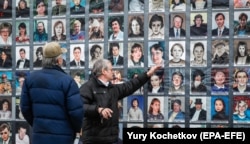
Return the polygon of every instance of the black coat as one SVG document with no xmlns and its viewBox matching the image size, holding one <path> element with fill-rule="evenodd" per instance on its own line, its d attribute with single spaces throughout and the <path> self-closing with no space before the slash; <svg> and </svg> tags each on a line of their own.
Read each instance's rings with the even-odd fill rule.
<svg viewBox="0 0 250 144">
<path fill-rule="evenodd" d="M 169 31 L 169 37 L 175 37 L 174 28 L 170 28 Z M 181 28 L 180 31 L 181 29 L 180 35 L 181 37 L 185 37 L 186 35 L 186 31 L 185 30 Z"/>
<path fill-rule="evenodd" d="M 206 120 L 206 110 L 202 109 L 199 115 L 198 120 Z M 191 120 L 194 115 L 196 110 L 196 108 L 195 107 L 191 108 L 190 109 L 190 118 Z"/>
<path fill-rule="evenodd" d="M 117 63 L 116 61 L 116 65 L 123 65 L 124 63 L 124 58 L 123 57 L 119 55 L 118 58 Z M 113 66 L 114 64 L 113 55 L 112 57 L 111 55 L 108 59 L 112 64 Z"/>
<path fill-rule="evenodd" d="M 142 73 L 136 78 L 121 84 L 112 85 L 110 82 L 108 86 L 106 86 L 93 75 L 90 77 L 89 81 L 83 84 L 80 89 L 80 93 L 84 102 L 85 115 L 83 119 L 83 128 L 82 126 L 83 134 L 82 139 L 83 143 L 115 143 L 118 139 L 119 129 L 118 125 L 119 113 L 117 102 L 127 96 L 131 95 L 138 89 L 146 83 L 149 79 L 146 73 Z M 108 119 L 103 119 L 98 112 L 98 107 L 109 108 L 113 110 L 112 117 Z"/>
<path fill-rule="evenodd" d="M 229 34 L 229 28 L 224 27 L 224 29 L 221 35 L 224 36 L 228 36 Z M 212 36 L 218 36 L 218 28 L 214 29 L 212 31 Z"/>
</svg>

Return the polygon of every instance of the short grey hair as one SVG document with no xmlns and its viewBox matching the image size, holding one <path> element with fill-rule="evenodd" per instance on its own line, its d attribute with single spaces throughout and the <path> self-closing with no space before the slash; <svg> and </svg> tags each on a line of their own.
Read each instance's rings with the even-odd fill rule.
<svg viewBox="0 0 250 144">
<path fill-rule="evenodd" d="M 105 59 L 100 59 L 96 61 L 93 66 L 92 73 L 94 75 L 97 77 L 100 77 L 98 76 L 102 75 L 102 71 L 103 69 L 106 70 L 108 69 L 108 64 L 110 63 L 111 65 L 111 62 L 109 60 Z"/>
<path fill-rule="evenodd" d="M 57 59 L 62 57 L 61 56 L 60 54 L 59 56 L 51 58 L 47 58 L 43 57 L 42 62 L 42 66 L 43 68 L 46 67 L 52 68 L 53 66 L 58 65 L 58 63 Z"/>
</svg>

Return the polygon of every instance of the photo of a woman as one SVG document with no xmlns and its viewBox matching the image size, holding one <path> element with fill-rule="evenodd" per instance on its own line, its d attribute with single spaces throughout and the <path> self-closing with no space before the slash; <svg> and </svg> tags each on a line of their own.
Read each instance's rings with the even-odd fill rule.
<svg viewBox="0 0 250 144">
<path fill-rule="evenodd" d="M 132 46 L 130 51 L 130 55 L 127 57 L 130 57 L 130 59 L 128 59 L 128 67 L 144 67 L 143 56 L 144 58 L 143 53 L 143 49 L 141 44 L 137 43 L 133 43 L 133 45 L 131 42 Z"/>
<path fill-rule="evenodd" d="M 181 59 L 185 56 L 184 52 L 184 48 L 182 43 L 174 43 L 171 48 L 170 51 L 171 56 L 169 56 L 173 58 L 171 60 L 170 58 L 169 65 L 172 66 L 185 66 L 185 60 Z"/>
<path fill-rule="evenodd" d="M 52 41 L 64 41 L 66 40 L 65 29 L 65 25 L 62 20 L 58 20 L 54 23 L 53 28 L 53 34 L 54 34 L 51 38 Z"/>
<path fill-rule="evenodd" d="M 151 16 L 149 21 L 149 32 L 148 30 L 149 36 L 148 34 L 149 38 L 156 39 L 163 39 L 164 37 L 164 19 L 162 15 L 155 14 Z"/>
<path fill-rule="evenodd" d="M 30 43 L 30 39 L 28 33 L 26 24 L 23 22 L 22 22 L 18 25 L 18 28 L 19 32 L 17 37 L 16 35 L 16 39 L 14 40 L 16 40 L 16 44 L 29 44 Z"/>
<path fill-rule="evenodd" d="M 128 30 L 129 28 L 129 33 L 128 37 L 130 38 L 134 38 L 143 37 L 144 35 L 143 18 L 140 16 L 135 16 L 131 17 L 131 18 L 129 22 L 129 26 Z"/>
<path fill-rule="evenodd" d="M 210 107 L 215 107 L 210 110 L 212 110 L 211 115 L 212 113 L 212 120 L 216 120 L 219 121 L 224 120 L 228 120 L 228 114 L 227 112 L 229 111 L 226 111 L 226 103 L 228 104 L 228 97 L 225 96 L 224 98 L 218 97 L 212 97 L 212 101 L 211 102 L 212 106 Z M 225 101 L 226 99 L 226 102 Z"/>
<path fill-rule="evenodd" d="M 147 117 L 148 121 L 160 121 L 164 120 L 164 116 L 162 112 L 163 107 L 161 107 L 161 103 L 163 103 L 164 102 L 162 97 L 154 97 L 149 104 L 148 112 L 148 116 Z"/>
</svg>

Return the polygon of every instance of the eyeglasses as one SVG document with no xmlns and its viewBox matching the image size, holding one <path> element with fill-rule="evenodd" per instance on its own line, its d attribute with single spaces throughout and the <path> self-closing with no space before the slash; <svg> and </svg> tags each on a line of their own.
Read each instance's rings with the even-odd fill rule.
<svg viewBox="0 0 250 144">
<path fill-rule="evenodd" d="M 5 135 L 9 133 L 7 132 L 1 132 L 0 135 L 6 134 Z"/>
</svg>

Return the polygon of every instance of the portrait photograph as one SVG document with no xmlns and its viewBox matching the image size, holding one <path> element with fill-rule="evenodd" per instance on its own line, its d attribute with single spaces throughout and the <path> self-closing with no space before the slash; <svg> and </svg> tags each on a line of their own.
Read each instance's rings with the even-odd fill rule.
<svg viewBox="0 0 250 144">
<path fill-rule="evenodd" d="M 124 50 L 123 43 L 121 42 L 110 42 L 108 45 L 108 59 L 111 63 L 113 67 L 123 67 L 124 65 Z"/>
<path fill-rule="evenodd" d="M 166 44 L 165 46 L 165 41 L 153 41 L 155 42 L 150 41 L 149 43 L 148 41 L 148 66 L 151 67 L 149 66 L 160 64 L 164 66 L 165 64 L 165 48 Z"/>
<path fill-rule="evenodd" d="M 140 95 L 135 95 L 137 96 L 132 95 L 134 96 L 128 96 L 127 99 L 127 121 L 135 121 L 140 122 L 144 121 L 144 98 L 145 100 L 144 96 Z"/>
<path fill-rule="evenodd" d="M 142 13 L 144 10 L 144 0 L 128 0 L 128 12 L 131 13 Z"/>
<path fill-rule="evenodd" d="M 89 0 L 89 13 L 92 14 L 103 14 L 104 12 L 104 0 Z"/>
<path fill-rule="evenodd" d="M 250 95 L 250 87 L 249 80 L 250 68 L 234 68 L 233 71 L 233 77 L 232 75 L 233 81 L 233 86 L 232 84 L 233 94 L 236 95 L 238 94 L 243 95 Z"/>
<path fill-rule="evenodd" d="M 116 84 L 121 84 L 125 82 L 126 80 L 125 76 L 124 78 L 124 73 L 123 69 L 113 69 L 113 80 L 111 80 L 111 83 L 115 85 Z"/>
<path fill-rule="evenodd" d="M 98 59 L 102 59 L 104 56 L 103 57 L 104 49 L 104 44 L 102 43 L 97 43 L 93 44 L 89 44 L 89 67 L 92 68 L 94 64 Z"/>
<path fill-rule="evenodd" d="M 212 66 L 228 66 L 229 64 L 229 41 L 226 39 L 222 40 L 224 39 L 221 39 L 217 40 L 212 40 L 211 58 L 212 60 L 211 59 Z"/>
<path fill-rule="evenodd" d="M 29 18 L 30 16 L 30 0 L 16 0 L 16 18 Z"/>
<path fill-rule="evenodd" d="M 165 29 L 164 23 L 165 19 L 164 21 L 164 14 L 153 14 L 149 15 L 149 22 L 148 37 L 150 39 L 164 39 L 164 27 Z"/>
<path fill-rule="evenodd" d="M 48 20 L 40 19 L 38 20 L 34 20 L 34 21 L 33 25 L 34 23 L 33 36 L 33 42 L 38 43 L 43 43 L 48 41 Z"/>
<path fill-rule="evenodd" d="M 237 37 L 249 37 L 250 35 L 250 20 L 249 22 L 250 11 L 235 11 L 234 14 L 234 36 Z"/>
<path fill-rule="evenodd" d="M 16 35 L 15 37 L 16 45 L 25 45 L 30 44 L 30 29 L 31 31 L 30 26 L 31 26 L 29 22 L 29 20 L 23 20 L 21 21 L 16 21 Z"/>
<path fill-rule="evenodd" d="M 168 122 L 185 122 L 185 97 L 177 96 L 172 96 L 168 98 L 168 109 L 167 113 L 168 117 L 166 118 L 168 118 Z"/>
<path fill-rule="evenodd" d="M 0 21 L 0 45 L 12 45 L 12 23 L 10 22 L 6 22 L 2 21 L 1 23 Z"/>
<path fill-rule="evenodd" d="M 84 18 L 71 18 L 70 21 L 70 40 L 74 42 L 75 41 L 84 41 L 85 39 L 85 22 Z"/>
<path fill-rule="evenodd" d="M 212 36 L 215 37 L 228 37 L 229 35 L 229 20 L 230 22 L 229 16 L 229 12 L 213 12 L 212 15 Z"/>
<path fill-rule="evenodd" d="M 164 120 L 164 97 L 158 97 L 152 96 L 148 96 L 147 111 L 148 111 L 147 114 L 147 121 L 150 122 L 155 122 L 155 121 L 159 122 L 163 122 Z"/>
<path fill-rule="evenodd" d="M 128 56 L 128 67 L 144 67 L 144 47 L 143 42 L 129 42 L 128 45 L 128 52 L 127 50 Z"/>
<path fill-rule="evenodd" d="M 148 82 L 148 94 L 159 95 L 163 95 L 164 93 L 164 86 L 165 88 L 164 83 L 165 83 L 164 80 L 165 76 L 164 78 L 164 69 L 159 69 L 161 70 L 157 70 L 153 75 L 152 74 L 149 81 Z"/>
<path fill-rule="evenodd" d="M 66 15 L 67 8 L 66 4 L 67 6 L 66 0 L 52 0 L 52 4 L 51 8 L 52 6 L 52 11 L 51 15 L 54 16 L 58 16 L 65 17 Z"/>
<path fill-rule="evenodd" d="M 70 14 L 73 15 L 80 15 L 85 13 L 85 8 L 87 0 L 71 0 L 70 3 Z"/>
<path fill-rule="evenodd" d="M 199 123 L 203 122 L 202 123 L 207 121 L 207 114 L 208 114 L 207 112 L 208 108 L 207 110 L 208 103 L 207 103 L 209 98 L 204 96 L 193 96 L 191 97 L 190 98 L 190 102 L 189 115 L 189 119 L 191 123 Z"/>
<path fill-rule="evenodd" d="M 206 37 L 207 35 L 207 31 L 208 27 L 207 22 L 208 24 L 207 19 L 207 13 L 190 13 L 190 36 L 193 37 L 197 38 L 198 36 L 199 38 Z"/>
<path fill-rule="evenodd" d="M 207 41 L 203 41 L 202 40 L 198 41 L 190 41 L 190 66 L 195 67 L 206 67 L 207 65 Z"/>
<path fill-rule="evenodd" d="M 108 19 L 108 37 L 109 41 L 120 41 L 124 40 L 124 16 L 109 16 Z"/>
<path fill-rule="evenodd" d="M 233 103 L 232 107 L 233 111 L 233 119 L 234 123 L 250 123 L 250 107 L 249 109 L 250 103 L 250 97 L 248 96 L 234 96 L 233 99 Z"/>
<path fill-rule="evenodd" d="M 70 70 L 70 75 L 75 81 L 78 87 L 79 89 L 84 82 L 85 82 L 85 74 L 83 70 L 77 69 L 72 69 L 74 70 Z"/>
<path fill-rule="evenodd" d="M 11 84 L 13 80 L 12 78 L 13 74 L 12 71 L 0 71 L 1 80 L 0 81 L 1 81 L 0 86 L 0 95 L 4 95 L 9 96 L 11 95 L 14 89 L 13 90 L 12 84 Z"/>
<path fill-rule="evenodd" d="M 70 47 L 70 67 L 78 68 L 83 67 L 85 67 L 85 45 L 83 44 L 71 44 Z"/>
<path fill-rule="evenodd" d="M 176 68 L 172 69 L 169 69 L 169 74 L 168 79 L 169 83 L 169 87 L 168 91 L 170 95 L 174 95 L 176 94 L 183 95 L 185 92 L 185 85 L 184 87 L 185 81 L 185 68 Z"/>
<path fill-rule="evenodd" d="M 15 54 L 16 52 L 16 68 L 19 69 L 29 69 L 30 67 L 30 47 L 28 46 L 17 46 L 16 49 Z"/>
<path fill-rule="evenodd" d="M 186 62 L 186 57 L 185 59 L 186 52 L 185 45 L 185 41 L 170 41 L 169 44 L 169 67 L 184 67 Z"/>
<path fill-rule="evenodd" d="M 127 73 L 127 77 L 129 77 L 126 79 L 130 80 L 139 76 L 140 73 L 141 75 L 144 71 L 144 69 L 142 68 L 131 68 L 133 69 L 128 69 Z M 145 93 L 143 92 L 144 90 L 144 86 L 141 87 L 134 92 L 134 95 L 139 95 Z"/>
<path fill-rule="evenodd" d="M 250 57 L 249 53 L 250 49 L 250 41 L 247 39 L 235 39 L 234 42 L 234 53 L 233 51 L 234 57 L 234 66 L 246 66 L 250 64 Z"/>
<path fill-rule="evenodd" d="M 229 0 L 212 0 L 212 9 L 229 9 Z"/>
<path fill-rule="evenodd" d="M 230 110 L 229 103 L 229 98 L 228 94 L 227 96 L 217 96 L 219 95 L 213 96 L 212 94 L 211 99 L 211 121 L 226 122 L 224 121 L 228 122 L 229 118 L 229 108 Z"/>
<path fill-rule="evenodd" d="M 33 14 L 35 18 L 43 18 L 48 16 L 48 0 L 35 0 L 33 6 Z"/>
<path fill-rule="evenodd" d="M 148 1 L 149 3 L 149 12 L 161 12 L 165 11 L 165 1 L 163 0 L 150 0 Z"/>
<path fill-rule="evenodd" d="M 89 20 L 89 40 L 94 41 L 103 41 L 104 39 L 104 17 L 90 17 Z"/>
<path fill-rule="evenodd" d="M 109 0 L 109 2 L 108 9 L 110 13 L 120 13 L 124 11 L 124 3 L 127 1 L 125 0 Z"/>
<path fill-rule="evenodd" d="M 178 38 L 185 38 L 186 34 L 186 28 L 185 30 L 186 24 L 185 20 L 186 21 L 185 13 L 176 13 L 174 14 L 170 14 L 169 19 L 170 17 L 169 22 L 169 37 Z"/>
<path fill-rule="evenodd" d="M 129 15 L 128 18 L 128 38 L 130 39 L 134 39 L 138 40 L 139 39 L 143 39 L 144 35 L 144 16 L 142 15 Z"/>
<path fill-rule="evenodd" d="M 192 0 L 190 1 L 191 5 L 191 11 L 200 11 L 207 10 L 207 5 L 208 5 L 207 1 L 209 0 Z"/>
<path fill-rule="evenodd" d="M 202 68 L 204 69 L 198 68 L 194 68 L 190 70 L 190 94 L 194 95 L 195 94 L 204 95 L 206 94 L 209 87 L 207 87 L 209 82 L 211 81 L 207 78 L 210 76 L 206 73 L 206 69 Z"/>
<path fill-rule="evenodd" d="M 12 49 L 10 49 L 0 48 L 0 58 L 1 56 L 0 61 L 0 69 L 11 69 L 13 65 L 12 62 L 13 57 L 12 54 Z"/>
<path fill-rule="evenodd" d="M 58 41 L 56 42 L 66 41 L 66 20 L 64 19 L 52 19 L 51 32 L 51 41 Z"/>
<path fill-rule="evenodd" d="M 11 97 L 1 97 L 0 100 L 1 107 L 0 108 L 0 120 L 4 120 L 11 119 L 12 117 L 12 102 Z"/>
<path fill-rule="evenodd" d="M 5 142 L 8 141 L 9 143 L 10 144 L 14 143 L 14 137 L 15 139 L 14 132 L 14 122 L 3 120 L 5 121 L 1 121 L 0 124 L 0 129 L 1 127 L 0 133 L 2 133 L 5 135 L 1 135 L 1 142 Z"/>
<path fill-rule="evenodd" d="M 211 93 L 214 94 L 228 95 L 229 89 L 229 69 L 227 68 L 212 68 L 211 71 Z"/>
<path fill-rule="evenodd" d="M 0 19 L 11 19 L 12 15 L 12 0 L 1 0 L 0 3 Z"/>
<path fill-rule="evenodd" d="M 42 68 L 43 53 L 43 45 L 36 45 L 35 47 L 34 45 L 33 54 L 33 66 L 36 70 L 38 67 L 38 69 Z"/>
<path fill-rule="evenodd" d="M 31 129 L 30 131 L 30 126 L 27 122 L 19 121 L 20 122 L 16 122 L 15 125 L 15 140 L 16 144 L 22 144 L 20 143 L 26 144 L 30 144 L 31 142 L 30 136 L 31 132 L 30 134 Z"/>
<path fill-rule="evenodd" d="M 170 12 L 175 11 L 186 11 L 186 0 L 169 0 L 170 4 L 169 6 L 171 6 L 169 8 Z"/>
<path fill-rule="evenodd" d="M 16 71 L 15 74 L 15 82 L 16 96 L 20 96 L 22 91 L 22 88 L 24 81 L 27 76 L 29 76 L 30 72 L 31 71 L 25 70 L 27 71 L 22 70 L 20 71 Z"/>
</svg>

